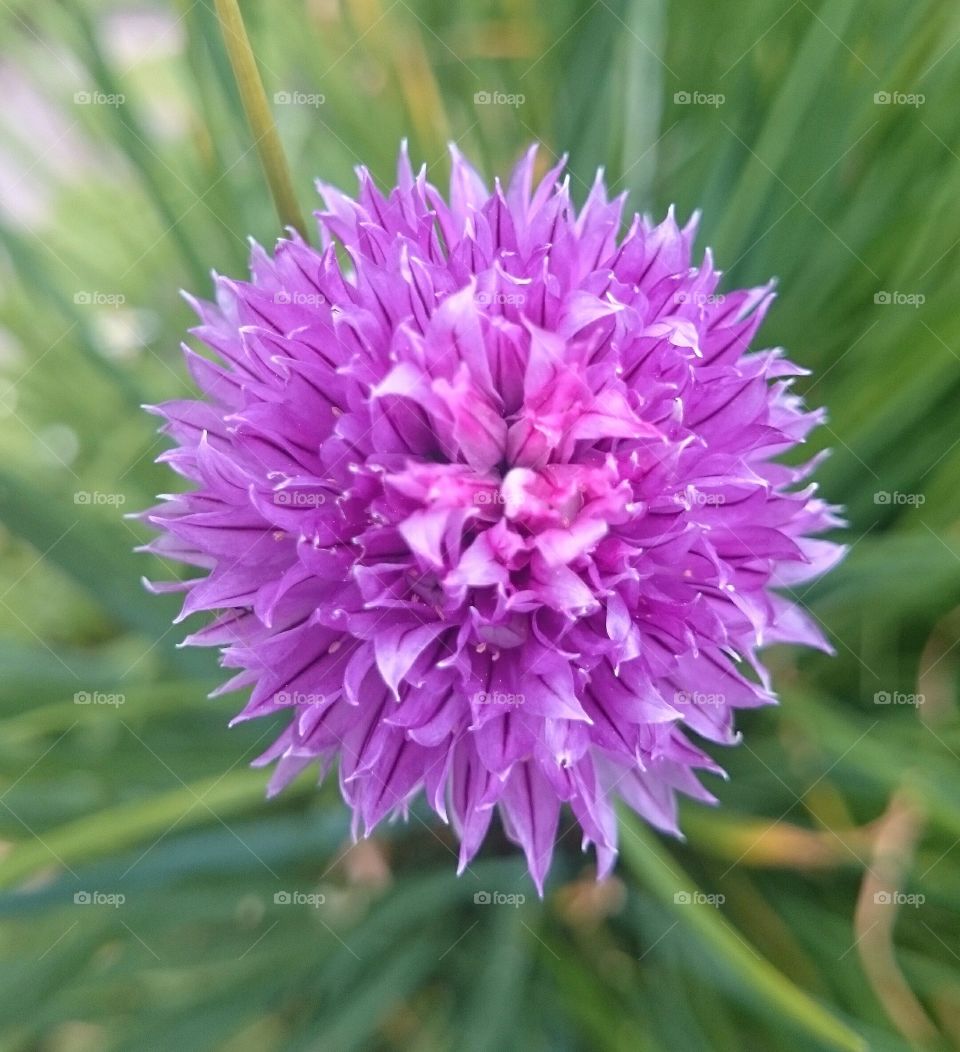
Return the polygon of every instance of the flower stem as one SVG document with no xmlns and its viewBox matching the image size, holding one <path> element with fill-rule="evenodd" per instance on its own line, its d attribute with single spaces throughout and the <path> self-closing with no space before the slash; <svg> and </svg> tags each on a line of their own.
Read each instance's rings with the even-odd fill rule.
<svg viewBox="0 0 960 1052">
<path fill-rule="evenodd" d="M 678 918 L 722 964 L 723 969 L 745 989 L 753 992 L 759 1004 L 776 1017 L 790 1022 L 828 1047 L 846 1052 L 867 1052 L 868 1045 L 861 1036 L 804 990 L 796 985 L 745 942 L 732 925 L 714 906 L 703 902 L 703 895 L 682 870 L 674 858 L 662 849 L 658 841 L 637 818 L 621 810 L 620 828 L 628 834 L 621 842 L 626 865 L 645 886 L 677 913 Z"/>
<path fill-rule="evenodd" d="M 283 227 L 292 226 L 306 239 L 306 229 L 294 192 L 290 172 L 269 106 L 237 0 L 215 0 L 215 5 L 224 41 L 239 91 L 243 107 L 275 206 L 279 218 Z"/>
</svg>

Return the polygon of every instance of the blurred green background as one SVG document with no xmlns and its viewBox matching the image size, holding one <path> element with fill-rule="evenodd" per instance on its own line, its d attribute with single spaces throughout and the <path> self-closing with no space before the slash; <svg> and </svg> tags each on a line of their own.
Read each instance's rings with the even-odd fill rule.
<svg viewBox="0 0 960 1052">
<path fill-rule="evenodd" d="M 597 165 L 644 212 L 704 210 L 699 247 L 713 246 L 728 288 L 778 276 L 781 290 L 761 337 L 814 371 L 799 387 L 831 414 L 814 441 L 835 451 L 819 473 L 825 495 L 849 508 L 851 553 L 841 569 L 800 596 L 835 640 L 837 657 L 770 652 L 783 706 L 742 715 L 743 746 L 719 756 L 733 778 L 717 787 L 721 808 L 684 807 L 685 844 L 671 843 L 626 819 L 616 877 L 599 887 L 573 833 L 563 836 L 543 903 L 511 847 L 493 836 L 469 874 L 457 880 L 451 835 L 423 813 L 353 848 L 334 784 L 316 792 L 308 775 L 275 802 L 263 801 L 264 773 L 247 767 L 276 729 L 263 723 L 226 730 L 239 699 L 205 699 L 219 679 L 215 654 L 176 650 L 175 602 L 145 594 L 138 580 L 172 573 L 131 550 L 146 534 L 122 517 L 176 484 L 152 459 L 165 447 L 139 405 L 189 393 L 178 345 L 192 319 L 177 290 L 210 293 L 209 269 L 242 276 L 250 236 L 269 245 L 279 232 L 209 0 L 0 0 L 0 1048 L 15 1050 L 586 1049 L 960 1048 L 960 726 L 957 715 L 960 481 L 960 8 L 948 0 L 668 1 L 299 0 L 241 5 L 305 212 L 315 207 L 314 176 L 351 188 L 357 162 L 389 184 L 400 138 L 443 185 L 451 139 L 489 174 L 504 174 L 530 139 L 543 140 L 545 157 L 569 150 L 572 188 L 581 199 Z"/>
</svg>

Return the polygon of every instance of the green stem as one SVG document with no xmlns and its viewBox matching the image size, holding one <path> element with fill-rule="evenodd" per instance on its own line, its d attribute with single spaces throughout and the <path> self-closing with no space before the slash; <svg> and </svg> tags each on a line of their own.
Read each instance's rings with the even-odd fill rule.
<svg viewBox="0 0 960 1052">
<path fill-rule="evenodd" d="M 830 1047 L 845 1052 L 865 1052 L 867 1046 L 864 1039 L 821 1005 L 747 945 L 714 907 L 698 900 L 696 886 L 680 868 L 675 859 L 662 850 L 656 838 L 635 819 L 623 812 L 619 828 L 627 835 L 622 838 L 621 850 L 628 867 L 645 886 L 676 911 L 679 920 L 684 923 L 723 961 L 730 972 L 741 980 L 745 988 L 755 991 L 759 996 L 759 1003 L 767 1005 L 780 1017 L 785 1018 Z"/>
<path fill-rule="evenodd" d="M 254 136 L 256 149 L 281 223 L 284 227 L 292 226 L 306 239 L 306 228 L 294 192 L 290 172 L 269 106 L 237 0 L 214 0 L 224 40 L 249 126 Z"/>
<path fill-rule="evenodd" d="M 175 829 L 183 830 L 218 821 L 252 807 L 262 807 L 264 788 L 262 772 L 244 770 L 206 779 L 147 799 L 123 803 L 77 819 L 43 833 L 42 839 L 34 835 L 18 843 L 0 863 L 0 888 L 10 888 L 33 876 L 43 868 L 60 863 L 71 867 L 94 861 L 139 844 L 144 844 Z"/>
</svg>

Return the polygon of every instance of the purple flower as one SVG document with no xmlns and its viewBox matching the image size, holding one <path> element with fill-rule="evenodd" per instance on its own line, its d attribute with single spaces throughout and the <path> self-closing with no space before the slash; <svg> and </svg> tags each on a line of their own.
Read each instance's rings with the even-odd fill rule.
<svg viewBox="0 0 960 1052">
<path fill-rule="evenodd" d="M 557 165 L 534 187 L 535 149 L 528 151 L 505 188 L 490 189 L 455 149 L 449 201 L 400 155 L 397 186 L 385 197 L 361 168 L 357 200 L 323 185 L 322 252 L 293 236 L 270 253 L 253 247 L 250 283 L 216 278 L 216 303 L 192 302 L 202 323 L 191 332 L 216 354 L 217 363 L 185 347 L 189 370 L 205 397 L 156 407 L 177 446 L 160 457 L 192 485 L 144 515 L 163 532 L 149 550 L 202 569 L 201 577 L 152 587 L 187 592 L 181 616 L 217 610 L 216 619 L 186 642 L 223 647 L 222 665 L 239 671 L 221 690 L 253 689 L 237 721 L 287 711 L 291 722 L 258 763 L 277 762 L 271 794 L 315 761 L 324 773 L 338 759 L 341 791 L 364 835 L 420 792 L 459 836 L 461 871 L 479 849 L 496 810 L 541 891 L 566 801 L 604 876 L 615 861 L 617 796 L 661 830 L 678 834 L 676 792 L 714 802 L 695 772 L 722 770 L 693 740 L 735 744 L 734 710 L 775 700 L 756 649 L 778 641 L 830 648 L 807 616 L 774 588 L 809 580 L 838 560 L 842 547 L 810 537 L 841 522 L 805 481 L 819 458 L 795 468 L 775 461 L 823 420 L 789 390 L 797 369 L 778 350 L 747 351 L 773 296 L 772 285 L 722 294 L 709 250 L 698 268 L 690 264 L 695 219 L 679 229 L 671 211 L 659 226 L 637 216 L 620 239 L 623 197 L 609 202 L 601 175 L 578 213 Z"/>
</svg>

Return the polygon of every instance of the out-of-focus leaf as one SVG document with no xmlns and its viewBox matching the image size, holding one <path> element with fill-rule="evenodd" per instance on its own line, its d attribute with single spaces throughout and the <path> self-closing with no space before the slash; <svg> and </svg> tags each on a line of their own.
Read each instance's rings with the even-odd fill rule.
<svg viewBox="0 0 960 1052">
<path fill-rule="evenodd" d="M 655 838 L 632 815 L 621 818 L 621 827 L 628 834 L 621 843 L 625 858 L 634 873 L 665 902 L 677 904 L 677 916 L 698 934 L 707 948 L 722 957 L 728 967 L 736 970 L 746 993 L 751 993 L 762 1009 L 781 1015 L 796 1028 L 833 1048 L 859 1052 L 865 1052 L 867 1045 L 854 1030 L 793 984 L 744 942 L 712 906 L 704 902 L 702 893 L 659 846 Z"/>
</svg>

